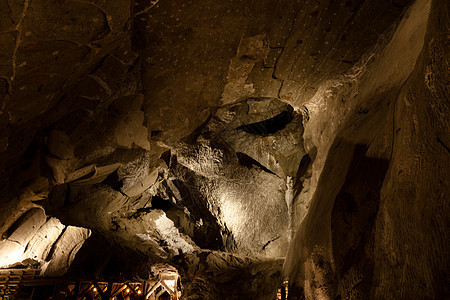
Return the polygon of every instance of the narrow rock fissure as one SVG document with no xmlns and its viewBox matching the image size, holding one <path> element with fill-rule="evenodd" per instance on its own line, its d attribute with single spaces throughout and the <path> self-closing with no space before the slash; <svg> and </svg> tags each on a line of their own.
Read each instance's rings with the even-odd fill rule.
<svg viewBox="0 0 450 300">
<path fill-rule="evenodd" d="M 265 172 L 269 173 L 273 175 L 277 175 L 276 174 L 251 157 L 244 153 L 240 152 L 236 152 L 236 157 L 237 155 L 240 164 L 248 168 L 256 167 L 259 168 Z"/>
<path fill-rule="evenodd" d="M 46 258 L 45 257 L 45 261 L 49 262 L 52 258 L 56 250 L 58 243 L 61 239 L 66 231 L 68 227 L 66 226 L 65 226 L 54 243 L 53 244 Z"/>
<path fill-rule="evenodd" d="M 286 110 L 275 116 L 269 119 L 254 123 L 246 124 L 240 126 L 235 129 L 240 130 L 248 133 L 258 135 L 268 135 L 273 134 L 285 128 L 287 124 L 291 122 L 293 118 L 292 108 L 288 110 Z"/>
</svg>

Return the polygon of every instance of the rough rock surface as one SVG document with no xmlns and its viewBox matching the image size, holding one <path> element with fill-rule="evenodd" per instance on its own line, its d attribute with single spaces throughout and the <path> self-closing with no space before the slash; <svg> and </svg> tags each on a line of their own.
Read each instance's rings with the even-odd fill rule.
<svg viewBox="0 0 450 300">
<path fill-rule="evenodd" d="M 447 2 L 438 0 L 340 1 L 224 1 L 64 0 L 5 0 L 0 3 L 0 226 L 0 268 L 41 268 L 43 276 L 70 276 L 96 278 L 146 278 L 158 266 L 168 266 L 180 273 L 185 299 L 274 299 L 281 283 L 289 287 L 289 299 L 366 299 L 415 298 L 443 299 L 449 297 L 447 248 L 450 131 L 446 31 L 449 23 Z"/>
<path fill-rule="evenodd" d="M 436 45 L 442 38 L 443 28 L 437 13 L 442 9 L 442 2 L 416 1 L 410 8 L 391 39 L 371 64 L 367 65 L 356 85 L 336 94 L 339 98 L 344 96 L 352 106 L 347 111 L 340 109 L 342 123 L 328 130 L 334 131 L 333 139 L 319 140 L 316 145 L 320 150 L 320 143 L 330 143 L 328 155 L 322 156 L 324 163 L 308 215 L 299 227 L 285 264 L 285 276 L 290 279 L 294 290 L 303 290 L 306 297 L 310 299 L 318 298 L 373 299 L 397 297 L 445 298 L 448 292 L 445 281 L 448 259 L 437 253 L 445 253 L 448 246 L 445 230 L 448 212 L 445 204 L 447 200 L 449 152 L 441 138 L 443 127 L 448 133 L 448 97 L 443 86 L 434 81 L 430 86 L 430 79 L 440 73 L 438 65 L 443 64 L 444 50 Z M 332 102 L 334 96 L 316 95 Z M 393 62 L 403 67 L 391 69 Z M 299 292 L 296 297 L 303 298 Z"/>
<path fill-rule="evenodd" d="M 72 263 L 77 253 L 82 246 L 85 241 L 90 235 L 90 230 L 83 228 L 68 226 L 61 235 L 58 240 L 54 245 L 52 251 L 54 253 L 49 253 L 49 262 L 45 264 L 41 267 L 42 271 L 42 275 L 47 276 L 51 276 L 55 277 L 64 275 Z"/>
<path fill-rule="evenodd" d="M 0 244 L 0 267 L 5 268 L 18 268 L 22 267 L 35 268 L 40 268 L 43 275 L 57 276 L 65 273 L 73 260 L 78 251 L 90 234 L 90 230 L 72 226 L 66 227 L 56 218 L 47 218 L 42 208 L 32 208 L 21 215 L 18 219 L 14 221 L 3 235 L 3 239 Z"/>
</svg>

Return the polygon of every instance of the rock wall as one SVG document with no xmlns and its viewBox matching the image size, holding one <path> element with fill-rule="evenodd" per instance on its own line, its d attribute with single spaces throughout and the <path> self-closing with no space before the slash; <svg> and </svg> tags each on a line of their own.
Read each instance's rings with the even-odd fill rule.
<svg viewBox="0 0 450 300">
<path fill-rule="evenodd" d="M 448 191 L 448 149 L 442 137 L 443 128 L 448 128 L 448 102 L 445 87 L 431 78 L 441 78 L 445 57 L 441 42 L 445 31 L 439 12 L 446 8 L 442 2 L 416 1 L 407 13 L 389 42 L 381 52 L 375 54 L 372 64 L 367 65 L 357 84 L 347 88 L 351 101 L 358 104 L 347 111 L 330 108 L 342 122 L 337 125 L 326 123 L 334 133 L 318 139 L 319 145 L 331 142 L 317 185 L 308 213 L 298 229 L 284 266 L 285 274 L 293 291 L 291 299 L 327 299 L 331 298 L 360 299 L 399 298 L 445 298 L 448 293 L 444 271 L 448 268 L 448 259 L 437 253 L 445 253 L 448 243 L 445 232 L 448 210 L 445 205 Z M 335 94 L 326 100 L 337 100 Z"/>
<path fill-rule="evenodd" d="M 27 211 L 11 224 L 3 235 L 3 239 L 0 243 L 0 268 L 37 268 L 41 269 L 41 275 L 46 276 L 62 276 L 68 270 L 78 251 L 91 233 L 88 229 L 70 226 L 66 227 L 56 218 L 47 217 L 41 208 L 36 207 Z"/>
</svg>

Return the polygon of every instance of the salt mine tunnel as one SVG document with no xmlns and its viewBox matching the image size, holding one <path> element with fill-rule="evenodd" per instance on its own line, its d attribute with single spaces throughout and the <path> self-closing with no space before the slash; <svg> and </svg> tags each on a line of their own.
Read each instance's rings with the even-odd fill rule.
<svg viewBox="0 0 450 300">
<path fill-rule="evenodd" d="M 448 48 L 449 0 L 4 0 L 0 0 L 0 235 L 0 299 L 152 299 L 260 299 L 450 299 L 449 238 L 450 117 Z"/>
</svg>

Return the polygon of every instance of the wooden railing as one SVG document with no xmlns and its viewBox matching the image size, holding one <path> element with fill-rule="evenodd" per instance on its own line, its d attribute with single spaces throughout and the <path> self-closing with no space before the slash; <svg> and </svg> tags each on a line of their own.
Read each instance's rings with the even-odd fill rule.
<svg viewBox="0 0 450 300">
<path fill-rule="evenodd" d="M 130 281 L 121 282 L 86 280 L 75 280 L 64 278 L 55 278 L 39 277 L 40 269 L 0 269 L 0 300 L 5 300 L 16 299 L 17 294 L 21 294 L 19 298 L 32 300 L 37 299 L 41 300 L 43 295 L 39 293 L 39 289 L 46 289 L 46 295 L 44 299 L 50 298 L 55 300 L 64 299 L 74 300 L 79 299 L 100 299 L 104 300 L 121 299 L 141 300 L 146 299 L 158 299 L 158 295 L 166 291 L 170 294 L 170 299 L 175 300 L 179 298 L 176 283 L 174 287 L 169 287 L 163 278 L 158 278 L 154 280 Z"/>
<path fill-rule="evenodd" d="M 13 295 L 17 293 L 18 290 L 21 283 L 25 281 L 32 281 L 40 275 L 40 269 L 0 269 L 0 300 L 12 299 Z"/>
</svg>

